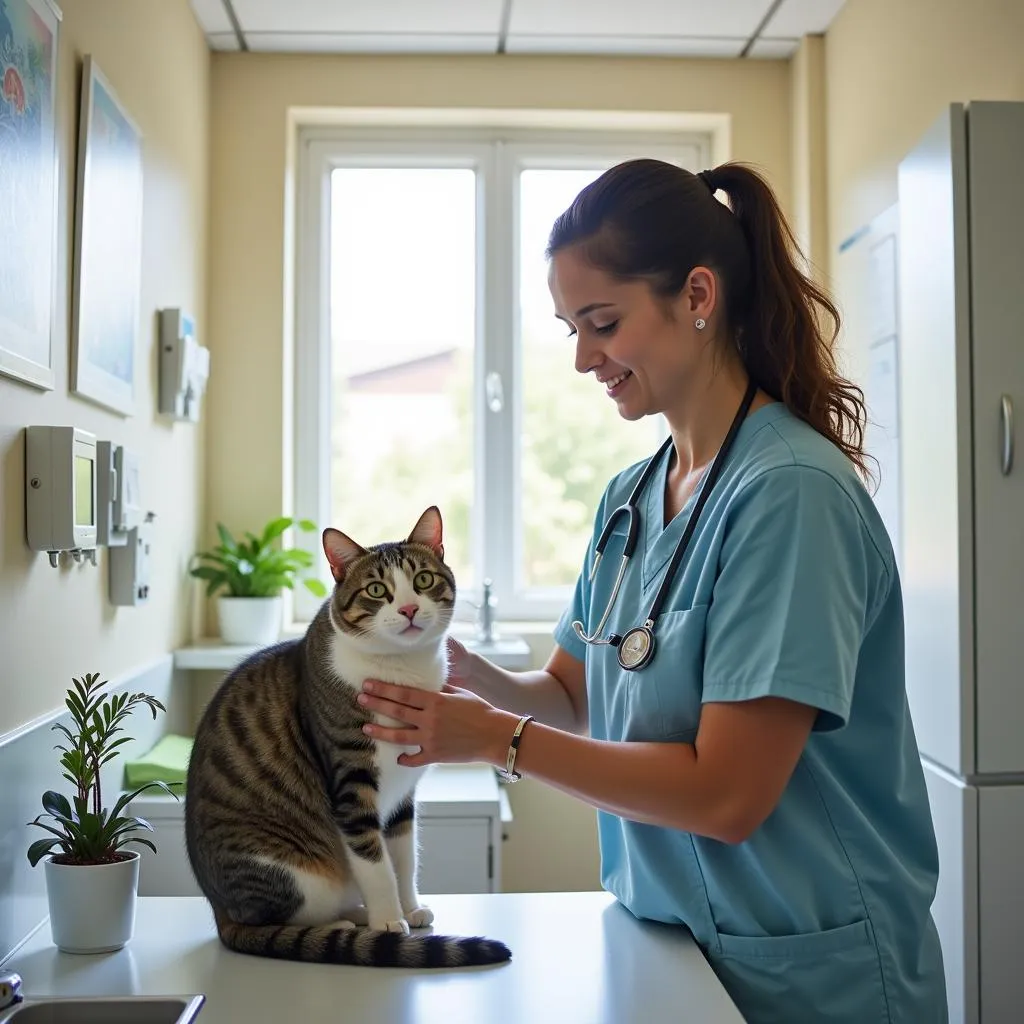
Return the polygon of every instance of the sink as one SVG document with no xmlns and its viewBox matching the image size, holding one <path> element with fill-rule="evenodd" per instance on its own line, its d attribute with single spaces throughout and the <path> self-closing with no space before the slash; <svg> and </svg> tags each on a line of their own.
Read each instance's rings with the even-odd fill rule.
<svg viewBox="0 0 1024 1024">
<path fill-rule="evenodd" d="M 101 997 L 28 999 L 13 1007 L 0 1011 L 0 1024 L 190 1024 L 195 1021 L 205 1000 L 203 995 L 178 997 Z"/>
<path fill-rule="evenodd" d="M 507 635 L 498 635 L 490 640 L 483 640 L 475 636 L 461 636 L 455 634 L 468 650 L 479 654 L 499 667 L 512 671 L 520 671 L 530 669 L 532 660 L 530 647 L 521 636 Z"/>
</svg>

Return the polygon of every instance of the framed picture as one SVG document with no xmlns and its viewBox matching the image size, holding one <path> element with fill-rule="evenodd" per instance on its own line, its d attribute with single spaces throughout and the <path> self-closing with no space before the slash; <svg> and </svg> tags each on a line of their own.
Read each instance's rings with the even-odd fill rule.
<svg viewBox="0 0 1024 1024">
<path fill-rule="evenodd" d="M 141 276 L 143 185 L 142 139 L 139 131 L 89 54 L 83 62 L 77 176 L 72 311 L 72 392 L 128 416 L 134 414 Z"/>
<path fill-rule="evenodd" d="M 55 121 L 59 9 L 46 0 L 0 0 L 0 241 L 0 374 L 46 390 L 54 388 L 53 348 L 57 267 L 59 152 Z"/>
</svg>

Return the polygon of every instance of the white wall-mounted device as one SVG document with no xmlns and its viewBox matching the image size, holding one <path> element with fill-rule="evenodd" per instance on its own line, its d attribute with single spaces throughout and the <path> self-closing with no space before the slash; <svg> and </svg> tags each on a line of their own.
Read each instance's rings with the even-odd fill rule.
<svg viewBox="0 0 1024 1024">
<path fill-rule="evenodd" d="M 97 441 L 97 546 L 121 547 L 127 542 L 128 532 L 142 521 L 139 475 L 139 458 L 136 454 L 122 446 L 109 441 Z"/>
<path fill-rule="evenodd" d="M 197 422 L 199 418 L 199 404 L 209 376 L 209 350 L 197 342 L 193 319 L 177 308 L 161 309 L 159 317 L 160 363 L 159 412 L 179 420 Z"/>
<path fill-rule="evenodd" d="M 25 463 L 26 493 L 26 534 L 29 548 L 49 553 L 51 566 L 57 566 L 60 551 L 70 551 L 78 561 L 84 554 L 94 564 L 97 539 L 97 441 L 95 435 L 74 427 L 60 426 L 31 426 L 26 428 Z"/>
<path fill-rule="evenodd" d="M 148 514 L 144 521 L 128 530 L 126 544 L 109 549 L 109 586 L 111 603 L 118 606 L 138 606 L 148 601 L 150 586 L 150 564 L 151 524 L 152 514 Z"/>
</svg>

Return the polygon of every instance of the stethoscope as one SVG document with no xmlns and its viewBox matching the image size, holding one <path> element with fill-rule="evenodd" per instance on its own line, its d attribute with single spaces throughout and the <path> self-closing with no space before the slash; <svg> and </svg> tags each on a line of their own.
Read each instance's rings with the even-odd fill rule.
<svg viewBox="0 0 1024 1024">
<path fill-rule="evenodd" d="M 640 517 L 638 503 L 660 459 L 671 447 L 673 438 L 669 437 L 649 460 L 626 503 L 613 510 L 606 521 L 595 548 L 595 560 L 588 578 L 592 581 L 602 560 L 605 547 L 620 516 L 627 516 L 627 532 L 619 569 L 608 603 L 594 633 L 588 636 L 581 621 L 572 622 L 576 633 L 586 644 L 613 646 L 617 648 L 618 663 L 626 671 L 639 671 L 651 662 L 655 649 L 654 625 L 671 588 L 674 578 L 705 503 L 721 471 L 728 453 L 756 395 L 757 386 L 751 379 L 736 415 L 704 481 L 668 568 L 645 621 L 622 635 L 611 633 L 604 639 L 599 638 L 615 604 L 628 563 L 635 551 L 639 533 Z"/>
</svg>

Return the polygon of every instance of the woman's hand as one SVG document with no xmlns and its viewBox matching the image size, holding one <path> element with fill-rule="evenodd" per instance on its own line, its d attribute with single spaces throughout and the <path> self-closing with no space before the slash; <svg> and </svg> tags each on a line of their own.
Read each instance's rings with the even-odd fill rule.
<svg viewBox="0 0 1024 1024">
<path fill-rule="evenodd" d="M 452 687 L 476 693 L 476 688 L 473 677 L 473 654 L 459 641 L 449 634 L 447 638 L 448 674 L 447 681 Z"/>
<path fill-rule="evenodd" d="M 420 748 L 418 754 L 403 753 L 397 759 L 401 765 L 419 767 L 435 763 L 462 763 L 482 761 L 493 764 L 503 763 L 518 718 L 495 708 L 477 695 L 447 683 L 439 693 L 367 679 L 357 700 L 361 706 L 403 724 L 398 726 L 386 726 L 369 723 L 363 727 L 365 733 L 378 741 Z"/>
</svg>

